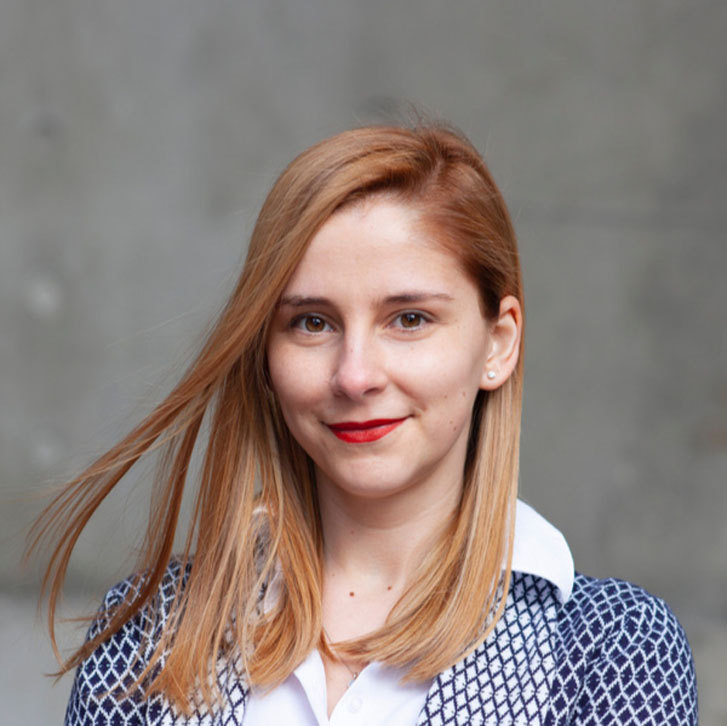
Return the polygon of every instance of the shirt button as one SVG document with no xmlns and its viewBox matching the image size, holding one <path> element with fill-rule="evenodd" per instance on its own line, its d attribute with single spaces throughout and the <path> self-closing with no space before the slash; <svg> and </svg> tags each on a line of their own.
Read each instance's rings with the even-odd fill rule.
<svg viewBox="0 0 727 726">
<path fill-rule="evenodd" d="M 348 709 L 351 713 L 357 713 L 361 708 L 363 704 L 362 700 L 359 696 L 355 696 L 349 700 Z"/>
</svg>

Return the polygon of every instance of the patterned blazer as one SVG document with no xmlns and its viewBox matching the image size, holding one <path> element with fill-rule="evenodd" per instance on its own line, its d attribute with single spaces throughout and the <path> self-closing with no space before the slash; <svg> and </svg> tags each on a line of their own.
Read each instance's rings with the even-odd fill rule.
<svg viewBox="0 0 727 726">
<path fill-rule="evenodd" d="M 697 724 L 697 698 L 693 660 L 684 632 L 665 603 L 635 586 L 615 579 L 599 580 L 576 574 L 572 595 L 563 605 L 553 584 L 537 576 L 514 572 L 504 612 L 490 636 L 470 656 L 435 677 L 416 725 L 547 726 L 692 726 Z M 65 726 L 242 726 L 248 689 L 236 661 L 219 662 L 216 676 L 224 701 L 211 712 L 200 701 L 192 716 L 181 716 L 160 696 L 131 698 L 124 691 L 132 679 L 128 671 L 144 665 L 153 651 L 154 631 L 162 625 L 181 573 L 179 565 L 171 564 L 160 589 L 155 618 L 147 609 L 125 624 L 78 667 L 66 715 Z M 122 601 L 132 584 L 128 580 L 109 590 L 99 617 L 88 632 L 91 638 L 104 624 L 103 612 Z"/>
</svg>

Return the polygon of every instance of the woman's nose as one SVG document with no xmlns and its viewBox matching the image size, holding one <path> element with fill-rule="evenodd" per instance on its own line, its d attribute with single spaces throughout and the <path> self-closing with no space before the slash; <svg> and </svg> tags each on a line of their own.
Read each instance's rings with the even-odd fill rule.
<svg viewBox="0 0 727 726">
<path fill-rule="evenodd" d="M 386 384 L 387 378 L 381 354 L 376 345 L 369 340 L 361 339 L 344 339 L 336 361 L 332 377 L 332 385 L 335 393 L 355 399 L 382 390 Z"/>
</svg>

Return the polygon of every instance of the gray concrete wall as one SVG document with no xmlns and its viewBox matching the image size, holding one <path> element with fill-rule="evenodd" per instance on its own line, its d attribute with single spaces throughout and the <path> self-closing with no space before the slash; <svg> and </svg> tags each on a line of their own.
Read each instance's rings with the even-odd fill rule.
<svg viewBox="0 0 727 726">
<path fill-rule="evenodd" d="M 399 113 L 409 100 L 458 124 L 483 149 L 513 211 L 521 242 L 528 310 L 526 399 L 522 486 L 524 496 L 567 533 L 580 571 L 632 579 L 667 599 L 685 625 L 696 652 L 704 724 L 727 723 L 723 684 L 727 673 L 727 396 L 726 271 L 727 119 L 727 5 L 719 0 L 648 0 L 614 3 L 561 0 L 549 3 L 409 0 L 334 1 L 6 0 L 0 6 L 0 532 L 1 653 L 23 677 L 8 680 L 1 699 L 18 707 L 17 723 L 49 723 L 59 719 L 68 678 L 46 699 L 39 671 L 47 667 L 30 608 L 36 571 L 18 569 L 23 530 L 40 506 L 35 498 L 45 483 L 65 477 L 110 444 L 167 391 L 237 275 L 255 212 L 281 167 L 308 144 L 339 130 Z M 71 567 L 70 594 L 74 606 L 124 573 L 146 502 L 148 466 L 94 519 Z M 39 689 L 27 700 L 22 684 Z"/>
</svg>

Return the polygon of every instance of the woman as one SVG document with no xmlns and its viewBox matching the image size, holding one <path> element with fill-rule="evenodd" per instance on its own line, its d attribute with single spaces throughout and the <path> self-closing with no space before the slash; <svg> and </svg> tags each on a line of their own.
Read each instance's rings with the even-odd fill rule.
<svg viewBox="0 0 727 726">
<path fill-rule="evenodd" d="M 203 349 L 180 383 L 146 420 L 65 489 L 39 521 L 37 537 L 62 522 L 62 532 L 48 568 L 51 618 L 71 552 L 91 513 L 145 451 L 166 447 L 137 575 L 110 590 L 84 644 L 62 669 L 77 668 L 66 724 L 338 724 L 359 723 L 416 724 L 674 724 L 697 723 L 692 657 L 682 631 L 665 604 L 628 583 L 575 576 L 569 550 L 559 532 L 516 498 L 522 385 L 522 290 L 515 236 L 505 204 L 478 152 L 456 131 L 433 127 L 365 127 L 327 139 L 297 157 L 276 182 L 260 212 L 240 281 Z M 171 554 L 191 453 L 200 438 L 205 448 L 190 529 L 182 555 Z"/>
</svg>

